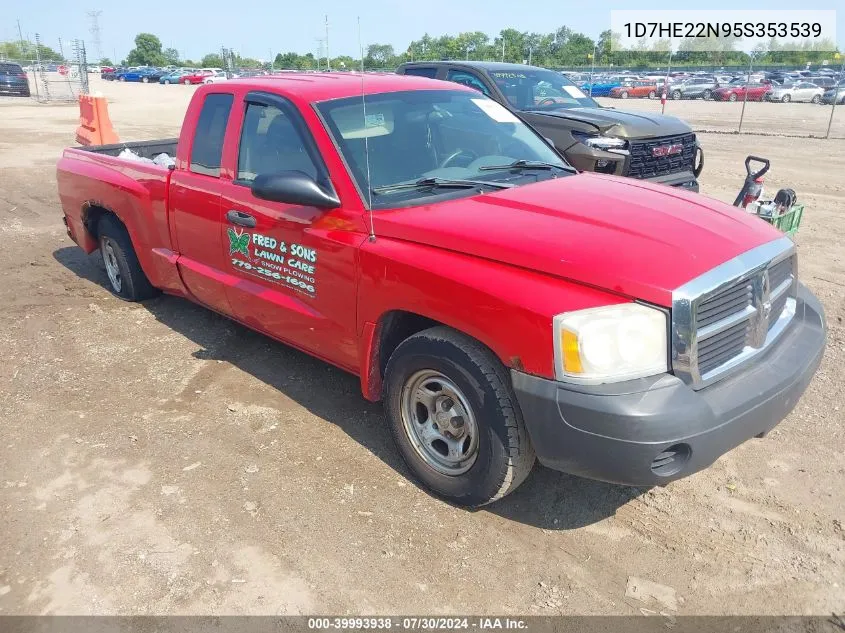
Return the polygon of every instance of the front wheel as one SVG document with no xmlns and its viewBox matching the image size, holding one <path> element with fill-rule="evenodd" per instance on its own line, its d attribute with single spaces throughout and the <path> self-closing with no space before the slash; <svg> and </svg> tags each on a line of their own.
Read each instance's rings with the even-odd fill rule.
<svg viewBox="0 0 845 633">
<path fill-rule="evenodd" d="M 627 91 L 623 91 L 620 95 L 621 98 L 623 99 L 627 99 L 629 95 Z"/>
<path fill-rule="evenodd" d="M 781 99 L 781 100 L 783 103 L 787 103 L 791 101 L 791 98 L 789 94 L 785 94 Z"/>
<path fill-rule="evenodd" d="M 170 81 L 166 79 L 161 82 L 165 85 L 169 85 L 170 83 Z"/>
<path fill-rule="evenodd" d="M 186 79 L 183 82 L 183 84 L 187 86 L 191 84 L 190 80 Z"/>
<path fill-rule="evenodd" d="M 100 249 L 112 292 L 122 299 L 132 302 L 150 298 L 159 294 L 158 290 L 152 286 L 141 267 L 126 228 L 114 216 L 105 216 L 100 221 L 97 228 L 99 239 Z"/>
<path fill-rule="evenodd" d="M 731 93 L 728 99 L 731 102 L 736 102 L 737 100 L 737 96 L 735 93 Z"/>
<path fill-rule="evenodd" d="M 682 97 L 682 93 L 678 90 L 674 90 L 672 93 L 672 98 L 675 100 L 680 100 Z"/>
<path fill-rule="evenodd" d="M 143 83 L 149 83 L 149 78 L 147 77 L 143 77 L 142 80 Z"/>
<path fill-rule="evenodd" d="M 119 81 L 124 82 L 126 81 L 126 78 L 125 77 L 121 77 L 120 76 Z"/>
<path fill-rule="evenodd" d="M 821 100 L 821 96 L 819 95 L 814 95 L 811 100 L 811 102 L 815 104 L 819 104 Z"/>
<path fill-rule="evenodd" d="M 435 327 L 409 337 L 392 354 L 386 367 L 384 404 L 388 424 L 395 442 L 406 464 L 423 485 L 440 497 L 462 506 L 475 507 L 490 503 L 513 491 L 527 476 L 536 460 L 507 371 L 490 350 L 471 338 L 445 327 Z"/>
<path fill-rule="evenodd" d="M 648 98 L 650 99 L 654 99 L 656 96 L 656 92 L 654 91 L 650 91 L 648 94 Z"/>
<path fill-rule="evenodd" d="M 703 94 L 703 99 L 705 100 L 709 100 L 712 96 L 712 91 L 708 89 L 709 90 L 705 90 Z"/>
</svg>

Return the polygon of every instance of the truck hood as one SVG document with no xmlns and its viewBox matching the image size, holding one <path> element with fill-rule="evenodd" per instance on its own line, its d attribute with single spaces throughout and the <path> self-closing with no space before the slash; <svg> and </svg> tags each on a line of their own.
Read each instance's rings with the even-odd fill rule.
<svg viewBox="0 0 845 633">
<path fill-rule="evenodd" d="M 704 196 L 641 181 L 586 173 L 435 204 L 376 212 L 375 231 L 377 238 L 395 239 L 441 248 L 586 284 L 669 308 L 673 290 L 712 268 L 756 246 L 776 239 L 782 235 L 763 221 L 736 208 Z"/>
<path fill-rule="evenodd" d="M 687 124 L 675 117 L 668 116 L 646 112 L 638 112 L 619 110 L 612 108 L 588 108 L 563 108 L 558 110 L 538 112 L 534 111 L 530 112 L 531 116 L 536 116 L 541 122 L 542 118 L 558 118 L 587 123 L 596 127 L 601 134 L 618 137 L 632 139 L 651 138 L 690 133 L 691 129 Z"/>
</svg>

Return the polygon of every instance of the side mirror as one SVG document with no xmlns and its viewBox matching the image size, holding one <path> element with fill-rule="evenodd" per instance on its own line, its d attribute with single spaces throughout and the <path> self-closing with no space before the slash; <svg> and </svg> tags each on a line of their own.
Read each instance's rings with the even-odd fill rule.
<svg viewBox="0 0 845 633">
<path fill-rule="evenodd" d="M 309 206 L 326 209 L 332 209 L 340 206 L 340 201 L 335 193 L 325 191 L 316 181 L 306 174 L 300 171 L 284 171 L 259 175 L 252 181 L 251 192 L 258 198 L 270 201 Z"/>
</svg>

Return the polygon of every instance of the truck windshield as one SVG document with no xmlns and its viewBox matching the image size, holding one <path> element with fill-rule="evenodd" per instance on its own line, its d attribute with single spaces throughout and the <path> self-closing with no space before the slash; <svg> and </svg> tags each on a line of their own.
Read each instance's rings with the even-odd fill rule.
<svg viewBox="0 0 845 633">
<path fill-rule="evenodd" d="M 531 68 L 523 70 L 489 71 L 491 77 L 514 108 L 525 111 L 546 111 L 564 108 L 585 107 L 595 108 L 599 105 L 562 74 L 548 70 Z"/>
<path fill-rule="evenodd" d="M 479 191 L 492 191 L 504 184 L 517 186 L 573 173 L 573 169 L 534 131 L 503 106 L 475 92 L 443 90 L 420 91 L 416 90 L 371 95 L 326 101 L 316 106 L 366 201 L 372 200 L 373 209 L 424 204 L 433 196 L 450 197 L 473 195 Z M 470 182 L 470 186 L 455 186 L 456 181 Z"/>
</svg>

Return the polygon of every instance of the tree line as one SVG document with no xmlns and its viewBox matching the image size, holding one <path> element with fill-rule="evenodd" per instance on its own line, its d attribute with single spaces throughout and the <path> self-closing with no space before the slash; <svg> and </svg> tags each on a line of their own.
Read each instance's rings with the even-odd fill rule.
<svg viewBox="0 0 845 633">
<path fill-rule="evenodd" d="M 515 29 L 504 29 L 492 37 L 480 31 L 433 37 L 427 34 L 409 44 L 406 50 L 397 52 L 391 44 L 369 44 L 362 52 L 363 59 L 349 56 L 338 56 L 327 59 L 311 52 L 303 54 L 296 52 L 279 53 L 270 61 L 241 56 L 233 50 L 227 53 L 229 64 L 239 68 L 261 68 L 312 70 L 328 69 L 345 70 L 360 69 L 362 62 L 365 69 L 391 69 L 407 61 L 461 60 L 465 59 L 525 63 L 554 68 L 573 68 L 606 67 L 639 68 L 665 66 L 669 60 L 669 42 L 664 40 L 622 51 L 614 43 L 615 35 L 607 29 L 595 40 L 564 25 L 550 33 L 521 32 Z M 159 37 L 150 33 L 139 33 L 135 38 L 135 46 L 120 64 L 130 66 L 180 66 L 227 67 L 224 51 L 208 53 L 198 60 L 181 59 L 177 49 L 163 47 Z M 741 39 L 719 39 L 718 50 L 701 50 L 714 47 L 712 41 L 686 40 L 672 55 L 672 66 L 743 66 L 749 63 L 749 55 L 737 49 Z M 754 64 L 801 66 L 835 58 L 832 52 L 820 50 L 818 45 L 806 44 L 801 51 L 785 51 L 775 39 L 767 44 L 757 44 L 754 53 Z M 34 58 L 34 45 L 27 42 L 0 42 L 0 58 L 25 59 Z M 62 56 L 43 44 L 39 51 L 44 61 L 60 61 Z M 112 65 L 112 60 L 105 58 L 98 63 Z"/>
</svg>

